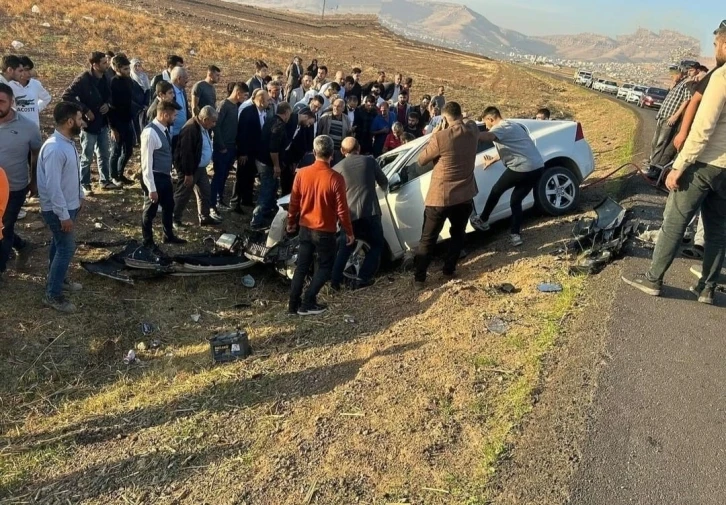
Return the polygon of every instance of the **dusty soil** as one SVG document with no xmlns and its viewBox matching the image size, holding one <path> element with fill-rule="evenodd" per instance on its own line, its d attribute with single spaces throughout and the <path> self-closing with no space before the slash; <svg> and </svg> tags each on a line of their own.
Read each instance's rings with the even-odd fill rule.
<svg viewBox="0 0 726 505">
<path fill-rule="evenodd" d="M 395 266 L 381 273 L 377 285 L 359 293 L 321 294 L 333 309 L 323 318 L 303 321 L 284 316 L 287 286 L 264 268 L 250 272 L 259 282 L 253 290 L 241 287 L 239 275 L 208 278 L 165 279 L 129 287 L 87 275 L 75 262 L 72 274 L 86 289 L 73 298 L 82 310 L 66 318 L 41 307 L 47 232 L 40 227 L 37 204 L 33 204 L 20 232 L 40 246 L 27 266 L 12 270 L 0 301 L 0 374 L 7 378 L 0 387 L 0 498 L 10 503 L 246 503 L 250 504 L 355 503 L 478 504 L 493 498 L 507 482 L 492 478 L 519 444 L 520 429 L 548 384 L 545 363 L 571 359 L 560 347 L 564 322 L 585 310 L 581 294 L 590 281 L 565 276 L 566 264 L 549 253 L 569 234 L 575 216 L 553 219 L 531 216 L 527 223 L 525 248 L 510 250 L 499 227 L 491 235 L 471 237 L 458 281 L 443 284 L 433 266 L 431 288 L 422 294 L 412 293 L 410 274 Z M 23 40 L 42 78 L 56 97 L 81 68 L 84 56 L 92 49 L 113 48 L 144 59 L 150 69 L 159 68 L 166 53 L 183 53 L 195 79 L 209 62 L 220 64 L 227 78 L 246 79 L 256 57 L 282 69 L 293 53 L 325 62 L 333 69 L 361 66 L 369 79 L 379 67 L 413 76 L 415 98 L 444 84 L 450 99 L 460 100 L 472 115 L 494 102 L 510 115 L 531 115 L 538 106 L 547 105 L 559 116 L 579 119 L 597 155 L 600 174 L 629 159 L 636 120 L 617 105 L 557 80 L 516 66 L 405 42 L 367 20 L 328 20 L 324 23 L 232 5 L 174 2 L 173 12 L 160 2 L 107 3 L 58 1 L 22 1 L 1 9 L 0 45 Z M 79 222 L 79 240 L 111 240 L 139 236 L 140 192 L 137 186 L 122 193 L 98 192 Z M 249 361 L 211 367 L 206 337 L 237 327 L 247 330 L 256 352 Z M 142 363 L 128 367 L 120 361 L 127 350 L 159 338 L 160 348 L 138 351 Z M 560 296 L 537 293 L 535 285 L 542 280 L 559 280 L 566 288 Z M 200 238 L 216 231 L 193 228 L 182 234 L 193 242 L 185 250 L 198 250 Z M 242 233 L 249 218 L 227 215 L 223 229 Z M 486 330 L 493 317 L 503 319 L 510 328 L 504 336 Z M 81 246 L 77 259 L 96 258 L 108 252 Z M 522 291 L 508 296 L 494 288 L 499 283 L 512 282 Z M 597 189 L 583 195 L 583 211 L 603 195 Z M 142 321 L 156 326 L 151 336 L 141 334 Z M 109 228 L 95 232 L 93 221 L 100 218 Z M 32 3 L 40 5 L 41 15 L 30 15 Z"/>
</svg>

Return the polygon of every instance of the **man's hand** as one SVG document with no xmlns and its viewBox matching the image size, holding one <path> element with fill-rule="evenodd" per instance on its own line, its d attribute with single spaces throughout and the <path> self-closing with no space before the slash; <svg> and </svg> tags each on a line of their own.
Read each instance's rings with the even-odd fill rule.
<svg viewBox="0 0 726 505">
<path fill-rule="evenodd" d="M 677 151 L 680 152 L 682 149 L 686 141 L 687 137 L 687 136 L 686 132 L 679 132 L 676 136 L 673 141 L 673 143 Z"/>
<path fill-rule="evenodd" d="M 355 236 L 351 234 L 351 235 L 346 234 L 346 245 L 348 246 L 352 246 L 355 242 Z"/>
<path fill-rule="evenodd" d="M 288 223 L 286 227 L 286 229 L 287 233 L 292 234 L 297 230 L 297 225 Z"/>
<path fill-rule="evenodd" d="M 151 192 L 149 195 L 149 199 L 154 203 L 158 203 L 158 193 L 156 192 Z"/>
<path fill-rule="evenodd" d="M 107 114 L 109 110 L 109 105 L 107 104 L 103 104 L 99 109 L 100 113 L 103 115 Z"/>
<path fill-rule="evenodd" d="M 241 166 L 246 164 L 248 159 L 247 156 L 241 156 L 239 157 L 238 158 L 238 165 Z"/>
<path fill-rule="evenodd" d="M 111 128 L 110 137 L 113 142 L 118 142 L 119 140 L 119 134 L 117 130 Z"/>
<path fill-rule="evenodd" d="M 88 120 L 89 121 L 91 122 L 95 120 L 95 116 L 93 112 L 90 110 L 88 110 L 85 115 Z"/>
<path fill-rule="evenodd" d="M 61 225 L 61 231 L 67 233 L 71 232 L 73 229 L 74 224 L 72 220 L 70 219 L 66 219 L 68 220 L 62 220 L 60 221 Z"/>
<path fill-rule="evenodd" d="M 33 197 L 38 195 L 38 191 L 37 182 L 38 181 L 32 180 L 29 185 L 28 188 L 28 192 L 29 196 Z"/>
<path fill-rule="evenodd" d="M 485 155 L 483 158 L 484 162 L 484 166 L 483 169 L 485 170 L 488 168 L 498 160 L 494 157 L 490 155 Z"/>
<path fill-rule="evenodd" d="M 683 174 L 683 170 L 671 170 L 667 176 L 665 185 L 669 190 L 674 191 L 679 189 L 679 180 Z"/>
<path fill-rule="evenodd" d="M 194 179 L 192 175 L 185 175 L 183 185 L 188 188 L 192 188 L 194 185 Z"/>
<path fill-rule="evenodd" d="M 273 169 L 274 176 L 275 178 L 279 178 L 281 174 L 281 170 L 280 166 L 274 166 Z"/>
<path fill-rule="evenodd" d="M 672 115 L 672 116 L 668 118 L 667 123 L 668 126 L 671 127 L 675 125 L 678 121 L 679 117 L 676 115 Z"/>
</svg>

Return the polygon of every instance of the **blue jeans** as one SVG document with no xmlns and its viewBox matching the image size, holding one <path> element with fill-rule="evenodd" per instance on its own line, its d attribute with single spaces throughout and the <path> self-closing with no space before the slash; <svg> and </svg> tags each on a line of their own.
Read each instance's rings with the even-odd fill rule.
<svg viewBox="0 0 726 505">
<path fill-rule="evenodd" d="M 61 231 L 61 222 L 57 215 L 51 211 L 43 211 L 42 214 L 44 220 L 50 229 L 52 234 L 49 256 L 49 270 L 46 288 L 46 294 L 49 299 L 59 299 L 62 295 L 63 284 L 66 277 L 69 266 L 76 249 L 75 238 L 75 230 L 68 232 Z M 70 217 L 75 224 L 78 211 L 78 209 L 69 211 Z"/>
<path fill-rule="evenodd" d="M 370 249 L 366 255 L 358 273 L 358 281 L 365 283 L 370 282 L 375 274 L 380 261 L 384 245 L 384 235 L 381 220 L 381 216 L 372 216 L 358 219 L 352 222 L 354 234 L 357 239 L 366 241 L 369 245 Z M 338 251 L 332 275 L 332 283 L 340 285 L 343 280 L 343 273 L 346 265 L 356 246 L 355 242 L 352 246 L 347 246 L 345 233 L 340 233 L 338 241 Z"/>
<path fill-rule="evenodd" d="M 210 206 L 215 209 L 218 203 L 223 200 L 226 183 L 230 171 L 236 160 L 236 148 L 228 148 L 225 153 L 215 150 L 212 157 L 213 163 L 213 177 L 211 183 L 211 197 Z"/>
<path fill-rule="evenodd" d="M 277 211 L 276 199 L 278 184 L 278 180 L 274 175 L 274 168 L 263 164 L 257 160 L 256 165 L 260 180 L 260 186 L 257 205 L 253 211 L 252 226 L 260 226 L 264 224 L 265 220 L 270 214 L 274 215 Z"/>
<path fill-rule="evenodd" d="M 81 185 L 91 185 L 91 166 L 95 152 L 99 173 L 99 180 L 101 183 L 110 181 L 111 177 L 110 170 L 110 143 L 108 127 L 104 127 L 99 133 L 95 134 L 83 130 L 80 135 L 81 145 L 81 154 L 80 167 Z"/>
<path fill-rule="evenodd" d="M 10 254 L 13 248 L 20 249 L 26 244 L 15 232 L 15 225 L 20 211 L 25 202 L 27 189 L 17 191 L 10 191 L 7 206 L 4 214 L 2 218 L 3 230 L 0 236 L 0 273 L 5 271 Z"/>
</svg>

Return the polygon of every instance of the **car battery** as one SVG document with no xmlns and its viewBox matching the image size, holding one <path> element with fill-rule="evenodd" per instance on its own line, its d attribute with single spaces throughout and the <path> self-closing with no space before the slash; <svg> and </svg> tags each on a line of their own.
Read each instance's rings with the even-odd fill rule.
<svg viewBox="0 0 726 505">
<path fill-rule="evenodd" d="M 211 356 L 214 363 L 224 363 L 246 358 L 251 355 L 253 351 L 250 345 L 247 333 L 243 331 L 237 330 L 232 332 L 215 335 L 209 339 Z"/>
</svg>

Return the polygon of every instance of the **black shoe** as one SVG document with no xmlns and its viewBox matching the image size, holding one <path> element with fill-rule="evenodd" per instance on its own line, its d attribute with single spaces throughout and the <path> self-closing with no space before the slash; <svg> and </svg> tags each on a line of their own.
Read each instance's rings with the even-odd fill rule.
<svg viewBox="0 0 726 505">
<path fill-rule="evenodd" d="M 121 175 L 118 179 L 122 184 L 127 185 L 132 185 L 136 183 L 132 180 L 123 175 Z"/>
<path fill-rule="evenodd" d="M 163 242 L 165 244 L 179 244 L 177 245 L 187 244 L 187 240 L 181 238 L 176 236 L 173 236 L 169 237 L 164 237 Z"/>
<path fill-rule="evenodd" d="M 199 222 L 201 226 L 216 226 L 220 225 L 220 222 L 215 220 L 210 217 L 205 217 L 199 220 Z"/>
<path fill-rule="evenodd" d="M 645 274 L 638 274 L 633 276 L 623 275 L 621 278 L 625 283 L 634 287 L 651 296 L 660 296 L 662 285 L 660 282 L 649 280 Z"/>
<path fill-rule="evenodd" d="M 298 309 L 297 314 L 301 316 L 319 315 L 327 311 L 327 306 L 323 304 L 316 303 L 309 306 L 303 305 Z"/>
</svg>

